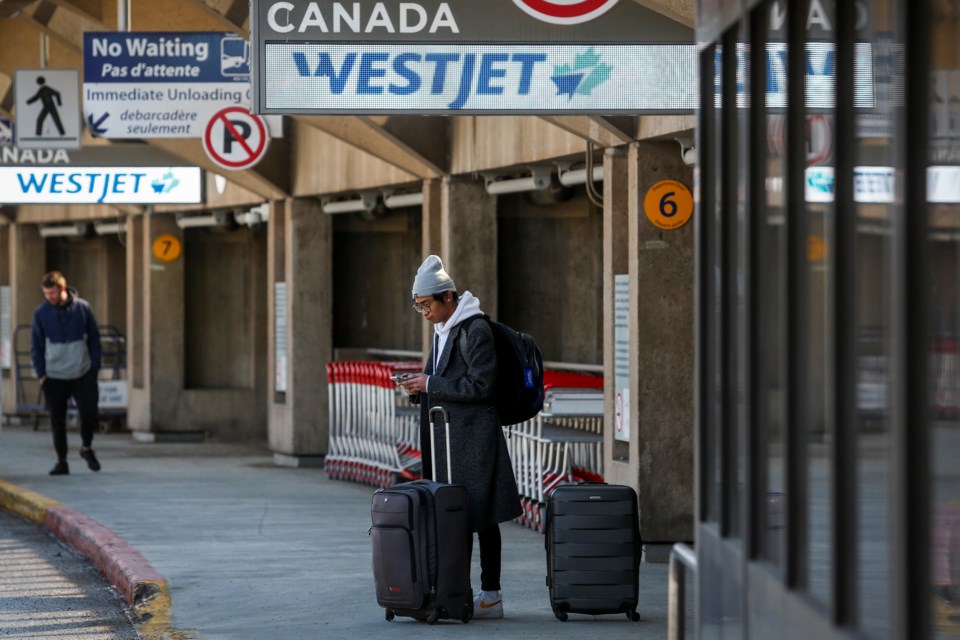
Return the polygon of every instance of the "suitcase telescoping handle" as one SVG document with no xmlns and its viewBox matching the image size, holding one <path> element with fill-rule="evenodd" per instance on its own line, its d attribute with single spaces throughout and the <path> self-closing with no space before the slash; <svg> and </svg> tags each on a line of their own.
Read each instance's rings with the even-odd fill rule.
<svg viewBox="0 0 960 640">
<path fill-rule="evenodd" d="M 447 473 L 447 482 L 453 484 L 450 445 L 450 427 L 449 416 L 447 412 L 443 407 L 435 406 L 429 410 L 428 418 L 430 425 L 431 457 L 433 471 L 436 475 L 436 458 L 435 431 L 433 417 L 435 412 L 439 412 L 442 416 L 445 427 L 446 453 Z"/>
</svg>

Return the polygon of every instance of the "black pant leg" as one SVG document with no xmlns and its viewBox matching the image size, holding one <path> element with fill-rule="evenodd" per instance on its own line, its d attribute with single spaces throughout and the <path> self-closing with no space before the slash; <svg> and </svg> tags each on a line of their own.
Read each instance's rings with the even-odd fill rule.
<svg viewBox="0 0 960 640">
<path fill-rule="evenodd" d="M 502 543 L 499 525 L 496 524 L 478 532 L 479 548 L 481 571 L 481 589 L 485 591 L 499 591 L 501 588 L 500 584 L 502 557 Z"/>
<path fill-rule="evenodd" d="M 47 379 L 43 383 L 43 391 L 50 417 L 54 445 L 59 462 L 65 462 L 67 457 L 66 420 L 67 404 L 73 385 L 73 381 Z"/>
<path fill-rule="evenodd" d="M 91 446 L 93 437 L 98 425 L 98 409 L 99 391 L 95 372 L 91 369 L 77 381 L 72 394 L 78 408 L 81 422 L 81 435 L 83 447 L 87 448 Z"/>
</svg>

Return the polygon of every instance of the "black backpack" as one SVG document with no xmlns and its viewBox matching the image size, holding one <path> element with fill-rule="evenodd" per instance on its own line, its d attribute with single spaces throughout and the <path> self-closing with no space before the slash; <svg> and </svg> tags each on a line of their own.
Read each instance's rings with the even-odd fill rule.
<svg viewBox="0 0 960 640">
<path fill-rule="evenodd" d="M 497 377 L 495 400 L 502 426 L 517 424 L 533 418 L 542 410 L 544 399 L 544 376 L 541 352 L 531 335 L 519 332 L 502 323 L 493 321 L 487 315 L 481 316 L 490 326 L 493 334 L 497 361 Z M 478 315 L 461 322 L 459 337 L 459 349 L 464 353 L 465 327 Z"/>
</svg>

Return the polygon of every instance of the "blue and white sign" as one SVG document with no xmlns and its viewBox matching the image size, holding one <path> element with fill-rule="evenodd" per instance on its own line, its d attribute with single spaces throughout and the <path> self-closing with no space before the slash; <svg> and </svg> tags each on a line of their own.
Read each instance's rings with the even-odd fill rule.
<svg viewBox="0 0 960 640">
<path fill-rule="evenodd" d="M 268 42 L 265 47 L 265 90 L 264 113 L 374 113 L 397 112 L 436 113 L 475 113 L 668 112 L 693 110 L 696 104 L 695 45 L 442 45 Z"/>
<path fill-rule="evenodd" d="M 960 204 L 960 166 L 929 166 L 927 170 L 927 180 L 928 202 L 938 204 Z"/>
<path fill-rule="evenodd" d="M 880 166 L 856 166 L 853 172 L 854 202 L 859 203 L 890 204 L 896 202 L 896 173 L 894 167 Z M 835 169 L 831 166 L 815 166 L 807 169 L 805 173 L 805 201 L 812 203 L 832 203 L 835 198 Z"/>
<path fill-rule="evenodd" d="M 128 385 L 126 380 L 100 380 L 98 383 L 99 396 L 98 409 L 125 409 L 128 405 Z"/>
<path fill-rule="evenodd" d="M 0 167 L 0 204 L 196 204 L 202 201 L 202 173 L 199 167 L 74 167 L 23 166 L 19 167 Z"/>
<path fill-rule="evenodd" d="M 833 110 L 835 105 L 836 61 L 835 44 L 826 42 L 808 42 L 805 51 L 806 62 L 805 87 L 807 108 L 811 110 Z M 787 65 L 788 59 L 787 44 L 782 42 L 768 42 L 766 48 L 766 105 L 774 109 L 786 109 L 788 101 L 787 87 L 788 77 Z M 854 106 L 861 109 L 876 107 L 872 43 L 858 41 L 855 45 L 854 72 Z M 748 52 L 745 44 L 739 42 L 737 50 L 738 107 L 745 108 L 749 106 L 747 83 L 748 69 L 747 64 Z M 718 51 L 715 58 L 715 82 L 716 104 L 720 107 L 722 84 L 722 54 Z"/>
<path fill-rule="evenodd" d="M 11 120 L 4 118 L 0 118 L 0 147 L 8 146 L 12 146 L 14 141 L 13 127 L 13 123 Z"/>
<path fill-rule="evenodd" d="M 92 134 L 107 138 L 160 138 L 201 137 L 211 116 L 224 107 L 250 105 L 250 87 L 249 42 L 233 34 L 202 32 L 84 32 L 84 79 L 83 90 L 84 120 Z"/>
</svg>

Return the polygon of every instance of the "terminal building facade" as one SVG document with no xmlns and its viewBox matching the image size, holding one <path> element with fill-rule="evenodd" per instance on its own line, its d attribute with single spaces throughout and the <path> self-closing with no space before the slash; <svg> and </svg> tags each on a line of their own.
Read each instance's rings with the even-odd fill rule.
<svg viewBox="0 0 960 640">
<path fill-rule="evenodd" d="M 701 94 L 698 119 L 699 193 L 697 244 L 697 534 L 698 638 L 949 638 L 958 636 L 958 516 L 960 442 L 957 422 L 958 218 L 960 198 L 957 31 L 960 7 L 954 2 L 861 1 L 853 2 L 699 2 L 697 29 Z"/>
<path fill-rule="evenodd" d="M 233 172 L 212 161 L 197 138 L 106 139 L 89 133 L 110 123 L 99 114 L 86 123 L 82 151 L 0 152 L 0 167 L 201 166 L 202 200 L 194 204 L 13 204 L 0 202 L 0 292 L 8 315 L 6 367 L 1 367 L 4 414 L 17 415 L 14 329 L 31 321 L 43 271 L 58 268 L 91 304 L 101 324 L 114 325 L 127 337 L 127 426 L 137 439 L 202 438 L 264 442 L 280 465 L 314 466 L 330 453 L 331 430 L 336 420 L 327 363 L 422 358 L 429 345 L 428 326 L 409 309 L 412 278 L 424 255 L 438 253 L 461 288 L 475 293 L 490 316 L 535 335 L 550 368 L 603 376 L 602 476 L 638 490 L 643 538 L 651 546 L 696 542 L 696 638 L 947 638 L 960 636 L 960 478 L 957 241 L 960 82 L 956 1 L 838 3 L 619 0 L 657 29 L 696 50 L 699 96 L 687 112 L 535 115 L 295 114 L 272 118 L 265 158 L 251 168 Z M 112 2 L 0 2 L 0 116 L 12 114 L 17 69 L 84 68 L 84 39 L 102 31 L 229 32 L 250 39 L 249 3 L 194 0 L 132 1 L 129 16 Z M 684 226 L 656 225 L 645 200 L 665 181 L 689 188 L 696 208 Z"/>
</svg>

